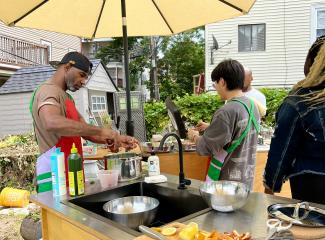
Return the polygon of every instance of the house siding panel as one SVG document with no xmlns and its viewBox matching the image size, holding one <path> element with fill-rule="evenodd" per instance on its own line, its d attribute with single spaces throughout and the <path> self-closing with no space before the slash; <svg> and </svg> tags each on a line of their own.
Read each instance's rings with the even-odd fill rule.
<svg viewBox="0 0 325 240">
<path fill-rule="evenodd" d="M 31 92 L 27 93 L 8 94 L 0 95 L 0 112 L 3 114 L 0 114 L 0 137 L 10 134 L 19 134 L 28 132 L 33 130 L 32 122 L 32 118 L 29 112 L 29 101 L 32 93 Z"/>
<path fill-rule="evenodd" d="M 103 66 L 100 64 L 95 71 L 93 76 L 91 76 L 92 80 L 86 85 L 88 89 L 96 90 L 101 91 L 112 92 L 116 92 L 116 89 L 110 80 L 109 81 L 108 75 Z"/>
<path fill-rule="evenodd" d="M 24 28 L 13 27 L 9 27 L 0 22 L 0 32 L 1 34 L 28 41 L 36 43 L 41 45 L 41 40 L 45 40 L 51 42 L 52 46 L 52 61 L 58 61 L 70 50 L 81 51 L 81 41 L 79 37 L 72 36 L 59 33 L 51 32 L 40 30 Z"/>
<path fill-rule="evenodd" d="M 254 80 L 252 85 L 259 86 L 290 86 L 303 78 L 303 66 L 306 55 L 311 43 L 311 6 L 314 4 L 325 4 L 324 0 L 319 1 L 315 0 L 306 1 L 296 0 L 272 0 L 257 0 L 255 4 L 248 15 L 243 16 L 214 24 L 206 25 L 206 78 L 208 89 L 211 88 L 211 72 L 216 65 L 225 58 L 231 58 L 239 60 L 242 64 L 250 68 L 253 72 Z M 258 24 L 261 23 L 266 23 L 266 47 L 265 51 L 259 52 L 238 52 L 238 25 L 249 24 Z M 232 39 L 231 44 L 214 52 L 214 65 L 210 64 L 210 49 L 212 46 L 212 35 L 214 35 L 218 41 L 220 47 Z"/>
</svg>

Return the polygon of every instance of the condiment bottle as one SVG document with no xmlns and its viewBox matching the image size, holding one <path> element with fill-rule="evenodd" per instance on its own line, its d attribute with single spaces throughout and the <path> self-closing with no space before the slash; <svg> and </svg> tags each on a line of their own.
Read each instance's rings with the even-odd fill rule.
<svg viewBox="0 0 325 240">
<path fill-rule="evenodd" d="M 154 154 L 156 153 L 152 152 L 150 157 L 148 159 L 148 172 L 149 176 L 155 176 L 160 175 L 160 168 L 159 157 Z"/>
<path fill-rule="evenodd" d="M 74 142 L 71 149 L 71 153 L 68 157 L 68 161 L 69 175 L 68 173 L 69 179 L 69 192 L 70 196 L 78 196 L 84 194 L 84 175 L 82 165 L 82 161 L 81 157 L 78 152 L 78 149 L 76 148 Z"/>
</svg>

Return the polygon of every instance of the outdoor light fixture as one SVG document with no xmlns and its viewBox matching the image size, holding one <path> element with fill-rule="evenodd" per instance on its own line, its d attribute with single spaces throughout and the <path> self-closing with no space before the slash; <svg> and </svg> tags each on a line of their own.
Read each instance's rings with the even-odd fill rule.
<svg viewBox="0 0 325 240">
<path fill-rule="evenodd" d="M 218 50 L 230 44 L 231 44 L 232 41 L 230 40 L 225 44 L 219 48 L 218 42 L 214 36 L 215 35 L 212 35 L 213 43 L 212 47 L 210 49 L 210 64 L 213 65 L 214 63 L 213 52 Z"/>
</svg>

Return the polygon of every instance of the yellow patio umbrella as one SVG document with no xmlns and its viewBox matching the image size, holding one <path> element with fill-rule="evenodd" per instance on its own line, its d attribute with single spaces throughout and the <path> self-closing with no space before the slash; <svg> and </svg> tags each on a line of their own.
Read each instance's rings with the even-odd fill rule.
<svg viewBox="0 0 325 240">
<path fill-rule="evenodd" d="M 127 36 L 147 36 L 170 35 L 210 23 L 219 21 L 246 14 L 254 4 L 255 0 L 0 0 L 0 20 L 7 25 L 12 26 L 40 29 L 57 32 L 88 38 L 117 37 L 123 36 L 124 48 L 124 61 L 125 67 L 126 89 L 127 111 L 128 119 L 126 128 L 129 135 L 133 135 L 133 125 L 131 115 L 130 89 L 128 65 L 128 53 Z"/>
</svg>

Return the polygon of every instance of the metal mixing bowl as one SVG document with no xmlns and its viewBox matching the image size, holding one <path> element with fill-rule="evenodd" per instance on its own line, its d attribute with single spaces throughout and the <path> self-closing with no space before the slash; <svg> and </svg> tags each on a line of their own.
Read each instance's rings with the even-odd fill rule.
<svg viewBox="0 0 325 240">
<path fill-rule="evenodd" d="M 221 180 L 223 181 L 210 182 L 206 182 L 200 186 L 200 191 L 201 195 L 209 206 L 218 211 L 224 212 L 228 212 L 233 211 L 240 208 L 245 205 L 248 198 L 249 192 L 249 187 L 245 184 L 238 182 Z"/>
<path fill-rule="evenodd" d="M 125 197 L 112 200 L 104 204 L 103 208 L 105 212 L 107 217 L 123 225 L 131 228 L 137 230 L 139 225 L 149 225 L 154 219 L 156 215 L 158 209 L 159 201 L 154 198 L 143 196 L 131 196 L 129 197 Z"/>
</svg>

